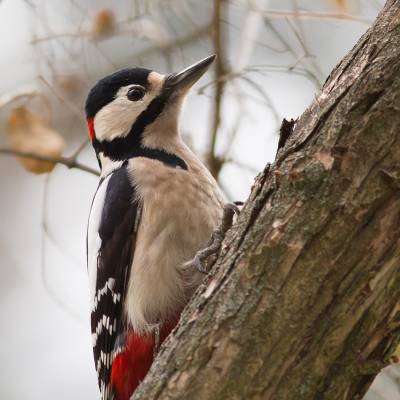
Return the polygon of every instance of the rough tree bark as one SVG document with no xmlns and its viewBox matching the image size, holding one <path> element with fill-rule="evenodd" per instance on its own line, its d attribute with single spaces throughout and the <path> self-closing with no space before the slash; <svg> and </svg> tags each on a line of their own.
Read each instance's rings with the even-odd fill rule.
<svg viewBox="0 0 400 400">
<path fill-rule="evenodd" d="M 228 233 L 212 272 L 184 312 L 180 325 L 164 345 L 148 376 L 132 399 L 286 399 L 361 399 L 379 370 L 390 361 L 400 338 L 400 42 L 400 0 L 389 0 L 374 24 L 331 74 L 312 106 L 302 115 L 286 144 L 278 153 L 275 162 L 257 177 L 250 196 L 237 222 Z"/>
</svg>

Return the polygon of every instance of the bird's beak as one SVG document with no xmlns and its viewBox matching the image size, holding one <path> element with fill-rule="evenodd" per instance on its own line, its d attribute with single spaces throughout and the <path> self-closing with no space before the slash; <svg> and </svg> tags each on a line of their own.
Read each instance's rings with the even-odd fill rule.
<svg viewBox="0 0 400 400">
<path fill-rule="evenodd" d="M 205 73 L 216 57 L 215 55 L 210 55 L 212 56 L 207 57 L 177 73 L 173 73 L 167 76 L 165 82 L 165 88 L 167 91 L 176 92 L 181 90 L 186 92 L 195 82 L 199 80 L 201 76 Z"/>
</svg>

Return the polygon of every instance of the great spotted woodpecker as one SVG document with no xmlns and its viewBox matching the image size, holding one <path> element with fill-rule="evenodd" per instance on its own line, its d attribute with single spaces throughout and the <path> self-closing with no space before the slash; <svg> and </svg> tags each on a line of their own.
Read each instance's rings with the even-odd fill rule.
<svg viewBox="0 0 400 400">
<path fill-rule="evenodd" d="M 90 91 L 86 104 L 88 130 L 101 170 L 101 178 L 93 200 L 88 223 L 87 255 L 91 294 L 91 322 L 94 357 L 102 399 L 128 400 L 149 369 L 159 345 L 176 325 L 183 307 L 203 278 L 198 269 L 186 267 L 198 250 L 206 245 L 214 229 L 218 226 L 223 213 L 224 197 L 213 177 L 201 162 L 183 142 L 179 134 L 179 118 L 183 100 L 190 87 L 203 75 L 215 57 L 210 56 L 180 72 L 165 76 L 143 68 L 124 69 L 100 80 Z"/>
</svg>

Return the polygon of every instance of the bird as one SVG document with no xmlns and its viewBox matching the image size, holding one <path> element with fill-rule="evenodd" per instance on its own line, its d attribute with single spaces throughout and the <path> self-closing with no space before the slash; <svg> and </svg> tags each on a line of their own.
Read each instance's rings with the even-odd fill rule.
<svg viewBox="0 0 400 400">
<path fill-rule="evenodd" d="M 148 372 L 159 347 L 176 325 L 184 307 L 204 278 L 202 271 L 192 266 L 199 264 L 198 251 L 210 244 L 210 238 L 223 219 L 225 196 L 210 172 L 184 142 L 180 134 L 179 123 L 184 100 L 189 90 L 206 71 L 215 59 L 214 54 L 178 72 L 165 75 L 145 68 L 125 68 L 98 81 L 89 92 L 85 106 L 88 133 L 101 170 L 100 179 L 90 210 L 87 231 L 87 262 L 90 291 L 90 311 L 93 353 L 102 400 L 128 400 Z"/>
</svg>

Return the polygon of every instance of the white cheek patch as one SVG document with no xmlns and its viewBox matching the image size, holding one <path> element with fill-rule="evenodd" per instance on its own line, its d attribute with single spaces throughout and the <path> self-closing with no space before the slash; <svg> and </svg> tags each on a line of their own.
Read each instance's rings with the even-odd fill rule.
<svg viewBox="0 0 400 400">
<path fill-rule="evenodd" d="M 118 137 L 123 137 L 127 136 L 132 126 L 138 117 L 148 106 L 154 98 L 158 96 L 162 88 L 164 77 L 152 71 L 149 75 L 150 89 L 140 101 L 131 101 L 127 98 L 127 94 L 132 85 L 121 87 L 117 93 L 114 100 L 102 108 L 96 115 L 94 119 L 94 128 L 97 139 L 101 141 L 105 140 L 110 141 Z"/>
<path fill-rule="evenodd" d="M 100 110 L 96 115 L 94 119 L 94 127 L 97 139 L 101 141 L 105 140 L 109 141 L 117 137 L 123 137 L 128 134 L 132 125 L 140 113 L 145 110 L 148 104 L 149 100 L 146 95 L 141 101 L 133 102 L 127 99 L 126 94 L 129 89 L 132 85 L 121 88 L 116 95 L 115 99 Z"/>
<path fill-rule="evenodd" d="M 151 85 L 152 91 L 159 93 L 160 92 L 163 85 L 165 79 L 165 75 L 163 75 L 153 71 L 149 74 L 148 79 Z"/>
</svg>

